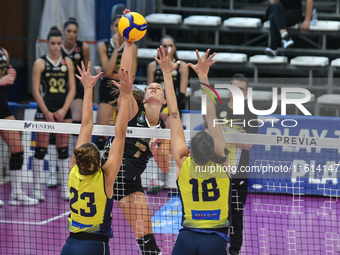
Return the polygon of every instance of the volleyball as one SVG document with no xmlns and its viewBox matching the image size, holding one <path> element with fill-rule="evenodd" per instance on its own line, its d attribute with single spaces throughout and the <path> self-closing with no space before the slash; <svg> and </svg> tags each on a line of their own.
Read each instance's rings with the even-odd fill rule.
<svg viewBox="0 0 340 255">
<path fill-rule="evenodd" d="M 122 16 L 118 24 L 118 29 L 120 34 L 124 39 L 132 42 L 140 40 L 145 34 L 147 30 L 147 23 L 144 17 L 140 14 L 136 12 L 131 12 Z"/>
</svg>

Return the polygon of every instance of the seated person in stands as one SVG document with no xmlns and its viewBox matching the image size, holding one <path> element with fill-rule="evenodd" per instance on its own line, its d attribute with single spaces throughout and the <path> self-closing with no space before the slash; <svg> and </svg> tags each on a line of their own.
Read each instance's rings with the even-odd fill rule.
<svg viewBox="0 0 340 255">
<path fill-rule="evenodd" d="M 282 47 L 285 49 L 290 47 L 294 45 L 294 42 L 289 35 L 287 31 L 287 27 L 293 26 L 301 21 L 302 17 L 302 0 L 269 0 L 270 4 L 266 11 L 264 21 L 270 20 L 270 43 L 269 47 L 265 49 L 265 54 L 272 57 L 276 57 L 278 53 L 277 49 L 280 44 L 280 40 L 282 43 Z M 306 9 L 305 18 L 301 26 L 301 30 L 309 30 L 313 6 L 313 0 L 306 0 Z"/>
<path fill-rule="evenodd" d="M 186 92 L 188 85 L 189 73 L 189 69 L 184 61 L 182 61 L 174 71 L 173 69 L 172 75 L 174 86 L 178 104 L 180 110 L 185 108 L 184 107 L 183 101 L 186 96 Z M 159 66 L 156 61 L 153 61 L 149 64 L 148 68 L 147 81 L 147 85 L 153 82 L 160 83 L 164 88 L 164 80 L 162 72 Z M 174 39 L 169 35 L 165 35 L 160 39 L 160 44 L 166 52 L 170 46 L 171 50 L 171 58 L 172 62 L 178 61 L 176 45 Z M 166 117 L 165 120 L 161 114 L 161 117 L 167 125 Z M 168 115 L 167 110 L 166 108 L 165 112 L 167 117 Z"/>
</svg>

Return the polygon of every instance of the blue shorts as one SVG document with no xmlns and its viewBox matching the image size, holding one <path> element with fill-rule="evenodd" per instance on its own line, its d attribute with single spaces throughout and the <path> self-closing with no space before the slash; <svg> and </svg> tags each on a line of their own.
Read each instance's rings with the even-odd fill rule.
<svg viewBox="0 0 340 255">
<path fill-rule="evenodd" d="M 76 254 L 83 255 L 106 254 L 110 254 L 108 242 L 89 240 L 83 240 L 71 238 L 69 238 L 71 237 L 67 238 L 66 243 L 63 248 L 61 254 L 62 255 L 78 255 Z"/>
<path fill-rule="evenodd" d="M 171 255 L 204 255 L 208 254 L 221 255 L 227 255 L 227 246 L 228 242 L 223 238 L 215 233 L 211 233 L 211 234 L 195 232 L 188 229 L 182 229 L 179 233 L 174 247 Z"/>
</svg>

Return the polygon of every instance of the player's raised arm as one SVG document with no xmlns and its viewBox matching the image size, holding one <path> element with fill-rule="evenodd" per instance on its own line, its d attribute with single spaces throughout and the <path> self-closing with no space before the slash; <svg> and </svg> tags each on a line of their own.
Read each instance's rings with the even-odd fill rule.
<svg viewBox="0 0 340 255">
<path fill-rule="evenodd" d="M 136 71 L 137 65 L 136 67 L 137 55 L 137 48 L 134 42 L 126 41 L 125 42 L 124 49 L 122 55 L 121 62 L 121 66 L 120 64 L 121 69 L 128 73 L 130 75 L 134 74 Z M 130 101 L 129 108 L 129 113 L 128 111 L 129 119 L 134 116 L 136 114 L 138 110 L 138 106 L 136 100 L 132 96 Z M 123 13 L 123 16 L 131 11 L 129 9 L 125 9 Z M 118 102 L 118 106 L 119 110 L 121 108 L 121 104 L 120 103 L 121 99 L 119 96 Z M 131 81 L 132 81 L 133 84 L 134 79 L 134 77 Z M 131 93 L 132 95 L 132 91 L 131 89 Z"/>
<path fill-rule="evenodd" d="M 82 119 L 80 133 L 77 141 L 76 148 L 85 143 L 90 142 L 93 126 L 93 106 L 92 102 L 93 94 L 93 87 L 98 79 L 102 74 L 102 72 L 96 75 L 97 76 L 92 76 L 90 72 L 91 68 L 91 61 L 88 62 L 87 72 L 85 66 L 83 62 L 81 64 L 83 68 L 77 67 L 79 71 L 80 76 L 76 75 L 76 76 L 82 83 L 84 87 L 84 94 L 82 110 Z M 71 161 L 75 160 L 73 157 Z M 73 165 L 71 162 L 71 166 Z"/>
<path fill-rule="evenodd" d="M 118 172 L 121 166 L 123 155 L 124 150 L 127 127 L 128 125 L 129 107 L 132 96 L 132 88 L 133 80 L 131 77 L 129 72 L 122 69 L 118 72 L 120 79 L 120 83 L 119 87 L 120 91 L 120 109 L 117 116 L 115 127 L 115 138 L 112 143 L 109 153 L 108 158 L 105 164 L 102 168 L 106 175 L 106 179 L 105 184 L 107 194 L 109 197 L 112 193 L 113 185 L 116 178 Z M 116 86 L 119 85 L 114 81 L 113 81 Z"/>
<path fill-rule="evenodd" d="M 170 115 L 171 139 L 171 145 L 177 166 L 181 166 L 185 159 L 188 154 L 188 149 L 186 143 L 182 124 L 180 118 L 175 91 L 174 90 L 172 75 L 172 71 L 177 68 L 178 64 L 171 61 L 170 54 L 166 54 L 162 46 L 158 49 L 158 53 L 159 59 L 154 56 L 155 59 L 161 68 L 163 73 L 165 90 L 166 92 L 166 97 Z"/>
<path fill-rule="evenodd" d="M 207 113 L 205 117 L 208 125 L 209 134 L 211 135 L 214 141 L 214 148 L 216 153 L 221 156 L 225 156 L 224 150 L 225 144 L 223 135 L 221 130 L 219 126 L 214 124 L 214 119 L 217 119 L 215 106 L 211 97 L 207 96 Z M 209 58 L 210 49 L 208 49 L 205 54 L 203 58 L 201 58 L 197 49 L 196 52 L 198 63 L 194 65 L 190 63 L 187 65 L 194 70 L 198 76 L 201 84 L 201 88 L 205 89 L 209 86 L 208 75 L 210 68 L 210 66 L 217 62 L 217 60 L 211 61 L 215 54 L 214 52 Z M 207 95 L 205 91 L 203 89 L 202 93 Z"/>
</svg>

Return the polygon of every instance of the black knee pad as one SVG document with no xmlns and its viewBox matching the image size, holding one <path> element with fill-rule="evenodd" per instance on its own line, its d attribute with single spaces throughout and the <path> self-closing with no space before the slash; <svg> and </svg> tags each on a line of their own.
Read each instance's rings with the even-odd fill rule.
<svg viewBox="0 0 340 255">
<path fill-rule="evenodd" d="M 38 159 L 44 159 L 45 156 L 47 152 L 47 148 L 40 147 L 36 147 L 35 150 L 35 152 L 34 157 Z"/>
<path fill-rule="evenodd" d="M 58 155 L 58 159 L 62 159 L 60 160 L 67 159 L 69 157 L 69 153 L 68 150 L 69 152 L 68 146 L 61 148 L 57 148 Z"/>
<path fill-rule="evenodd" d="M 144 237 L 137 239 L 137 241 L 139 245 L 143 255 L 152 255 L 160 253 L 160 250 L 156 243 L 155 238 L 153 234 L 148 234 L 150 235 L 145 235 Z"/>
<path fill-rule="evenodd" d="M 77 124 L 81 124 L 81 121 L 72 121 L 72 123 Z M 71 135 L 77 137 L 80 135 L 78 134 L 73 134 Z"/>
<path fill-rule="evenodd" d="M 103 136 L 97 136 L 96 142 L 96 146 L 97 146 L 99 150 L 103 150 L 107 139 Z"/>
<path fill-rule="evenodd" d="M 9 169 L 12 170 L 20 170 L 22 168 L 23 162 L 24 158 L 23 160 L 23 154 L 25 153 L 21 152 L 17 152 L 19 153 L 12 153 L 10 158 L 10 162 Z"/>
</svg>

